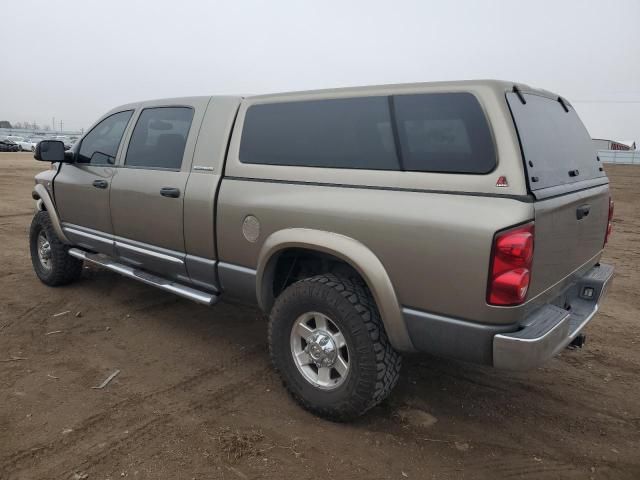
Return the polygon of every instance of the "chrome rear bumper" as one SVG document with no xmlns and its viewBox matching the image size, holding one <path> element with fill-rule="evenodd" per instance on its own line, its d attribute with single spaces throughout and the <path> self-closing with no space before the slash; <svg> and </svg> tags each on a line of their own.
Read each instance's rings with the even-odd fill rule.
<svg viewBox="0 0 640 480">
<path fill-rule="evenodd" d="M 534 311 L 523 323 L 520 330 L 510 333 L 498 333 L 493 338 L 493 365 L 497 368 L 513 370 L 526 370 L 540 365 L 571 343 L 573 340 L 594 316 L 598 310 L 599 304 L 611 282 L 614 270 L 611 265 L 600 264 L 594 267 L 570 286 L 561 297 L 560 305 L 548 304 Z"/>
</svg>

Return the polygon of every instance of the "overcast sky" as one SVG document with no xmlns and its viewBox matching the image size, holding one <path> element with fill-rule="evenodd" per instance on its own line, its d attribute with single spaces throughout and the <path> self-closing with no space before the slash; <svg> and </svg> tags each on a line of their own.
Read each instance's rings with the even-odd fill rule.
<svg viewBox="0 0 640 480">
<path fill-rule="evenodd" d="M 4 52 L 0 77 L 0 120 L 50 123 L 53 116 L 67 128 L 88 127 L 104 112 L 121 103 L 159 97 L 239 93 L 246 94 L 372 84 L 487 78 L 513 80 L 558 92 L 573 102 L 593 137 L 640 140 L 640 1 L 484 1 L 316 0 L 245 1 L 111 0 L 107 1 L 67 0 L 63 2 L 23 0 L 5 5 L 0 30 L 0 47 Z"/>
</svg>

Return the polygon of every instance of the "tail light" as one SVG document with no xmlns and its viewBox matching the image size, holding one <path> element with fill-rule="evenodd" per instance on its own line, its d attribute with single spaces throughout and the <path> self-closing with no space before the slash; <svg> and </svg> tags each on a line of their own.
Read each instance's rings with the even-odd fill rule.
<svg viewBox="0 0 640 480">
<path fill-rule="evenodd" d="M 610 235 L 612 231 L 612 222 L 614 210 L 614 203 L 611 197 L 609 197 L 609 201 L 608 220 L 607 226 L 604 243 L 603 246 L 607 244 Z"/>
<path fill-rule="evenodd" d="M 507 231 L 500 232 L 495 236 L 492 249 L 489 282 L 487 294 L 487 302 L 492 305 L 498 305 L 502 306 L 522 304 L 526 297 L 530 281 L 534 242 L 534 224 L 530 223 Z"/>
</svg>

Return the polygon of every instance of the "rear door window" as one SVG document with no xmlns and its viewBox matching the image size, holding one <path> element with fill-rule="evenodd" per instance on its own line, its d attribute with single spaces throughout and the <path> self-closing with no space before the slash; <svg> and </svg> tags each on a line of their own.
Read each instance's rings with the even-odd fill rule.
<svg viewBox="0 0 640 480">
<path fill-rule="evenodd" d="M 565 102 L 564 106 L 557 99 L 531 93 L 520 92 L 526 103 L 523 103 L 516 93 L 507 93 L 507 100 L 513 116 L 522 148 L 530 189 L 533 191 L 590 180 L 606 176 L 597 157 L 590 135 L 573 108 Z"/>
<path fill-rule="evenodd" d="M 399 146 L 404 170 L 411 171 L 454 173 L 483 174 L 492 171 L 496 165 L 496 157 L 493 140 L 486 117 L 477 99 L 471 93 L 455 93 L 399 95 L 393 97 L 394 114 L 398 131 Z"/>
<path fill-rule="evenodd" d="M 144 109 L 139 117 L 131 137 L 125 161 L 125 166 L 129 167 L 177 170 L 181 168 L 186 142 L 193 118 L 193 109 L 189 107 L 159 107 Z"/>
</svg>

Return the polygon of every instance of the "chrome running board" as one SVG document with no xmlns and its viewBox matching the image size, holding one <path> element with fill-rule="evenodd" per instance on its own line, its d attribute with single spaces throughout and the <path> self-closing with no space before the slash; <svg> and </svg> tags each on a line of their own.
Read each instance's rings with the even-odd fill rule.
<svg viewBox="0 0 640 480">
<path fill-rule="evenodd" d="M 127 277 L 175 294 L 196 302 L 210 306 L 216 303 L 219 297 L 216 295 L 198 290 L 163 278 L 135 268 L 119 263 L 104 255 L 90 253 L 76 248 L 72 248 L 67 251 L 73 257 L 93 263 Z"/>
</svg>

